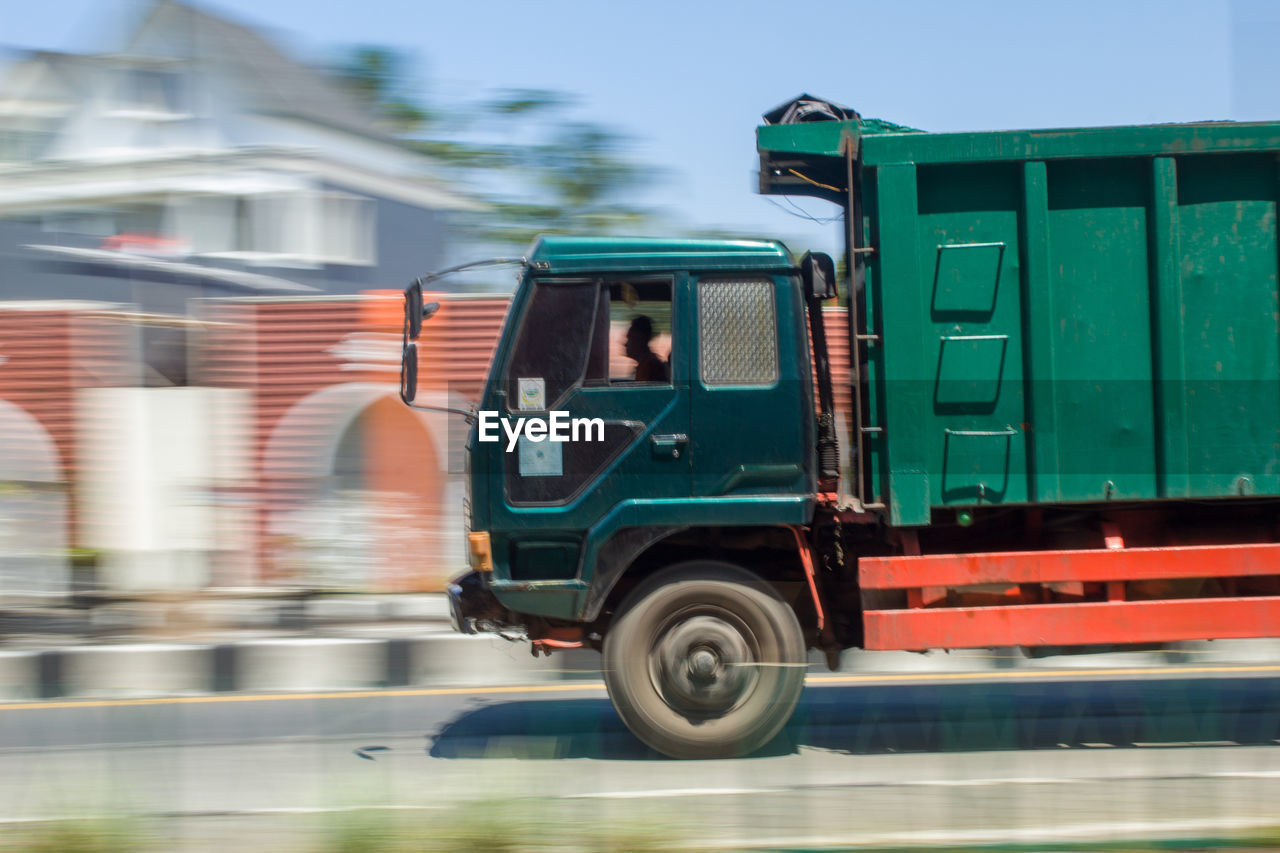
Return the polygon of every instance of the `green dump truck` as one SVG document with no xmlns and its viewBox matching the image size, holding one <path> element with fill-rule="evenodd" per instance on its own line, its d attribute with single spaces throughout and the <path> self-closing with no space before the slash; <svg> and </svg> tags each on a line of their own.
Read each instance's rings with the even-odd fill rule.
<svg viewBox="0 0 1280 853">
<path fill-rule="evenodd" d="M 770 113 L 757 132 L 761 193 L 813 196 L 842 206 L 847 224 L 843 281 L 827 256 L 794 257 L 779 242 L 542 238 L 528 254 L 468 441 L 471 568 L 449 591 L 457 630 L 520 633 L 542 651 L 583 646 L 601 650 L 608 692 L 623 720 L 645 743 L 672 757 L 714 757 L 751 753 L 778 733 L 799 700 L 809 650 L 958 648 L 1117 645 L 1280 634 L 1280 325 L 1277 201 L 1280 189 L 1280 124 L 1215 123 L 1064 130 L 929 134 L 871 120 L 807 95 Z M 424 298 L 418 282 L 407 291 L 403 396 L 412 401 Z M 841 290 L 847 311 L 824 310 Z"/>
</svg>

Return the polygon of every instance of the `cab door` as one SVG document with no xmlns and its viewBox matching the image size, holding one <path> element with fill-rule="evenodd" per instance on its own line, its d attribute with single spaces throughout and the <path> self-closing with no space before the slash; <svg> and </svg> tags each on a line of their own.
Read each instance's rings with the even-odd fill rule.
<svg viewBox="0 0 1280 853">
<path fill-rule="evenodd" d="M 696 319 L 697 352 L 694 357 L 691 402 L 693 429 L 691 481 L 693 496 L 703 498 L 808 494 L 813 490 L 813 396 L 808 341 L 798 283 L 794 276 L 757 273 L 703 276 L 692 282 Z"/>
<path fill-rule="evenodd" d="M 688 360 L 675 290 L 687 284 L 679 277 L 637 278 L 548 278 L 534 281 L 522 304 L 516 330 L 494 395 L 500 415 L 513 425 L 520 418 L 571 423 L 569 441 L 536 440 L 524 434 L 512 444 L 504 430 L 501 443 L 489 443 L 488 470 L 500 476 L 501 486 L 491 503 L 495 561 L 511 582 L 578 580 L 584 534 L 623 501 L 638 498 L 687 498 L 690 490 Z M 655 351 L 667 368 L 666 375 L 636 381 L 633 362 L 623 352 L 627 324 L 645 315 L 655 330 Z"/>
</svg>

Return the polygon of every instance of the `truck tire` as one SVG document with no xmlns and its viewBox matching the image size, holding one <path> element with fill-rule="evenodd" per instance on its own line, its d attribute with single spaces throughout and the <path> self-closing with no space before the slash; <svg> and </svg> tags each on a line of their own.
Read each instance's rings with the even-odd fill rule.
<svg viewBox="0 0 1280 853">
<path fill-rule="evenodd" d="M 603 642 L 604 677 L 611 701 L 628 728 L 644 743 L 669 757 L 683 759 L 722 758 L 751 754 L 772 739 L 791 717 L 803 688 L 806 658 L 805 640 L 795 614 L 770 585 L 744 569 L 727 563 L 701 561 L 677 564 L 646 580 L 626 598 Z"/>
</svg>

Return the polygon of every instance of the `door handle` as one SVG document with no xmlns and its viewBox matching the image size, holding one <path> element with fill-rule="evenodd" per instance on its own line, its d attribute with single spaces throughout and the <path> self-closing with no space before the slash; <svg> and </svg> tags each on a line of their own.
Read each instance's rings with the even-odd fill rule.
<svg viewBox="0 0 1280 853">
<path fill-rule="evenodd" d="M 654 457 L 661 458 L 679 459 L 688 441 L 688 434 L 656 434 L 651 437 L 651 446 Z"/>
</svg>

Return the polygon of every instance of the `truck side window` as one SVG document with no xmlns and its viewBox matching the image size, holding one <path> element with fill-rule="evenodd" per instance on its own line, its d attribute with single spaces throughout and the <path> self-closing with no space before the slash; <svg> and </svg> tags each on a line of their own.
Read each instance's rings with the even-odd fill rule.
<svg viewBox="0 0 1280 853">
<path fill-rule="evenodd" d="M 698 285 L 699 366 L 702 382 L 707 386 L 767 386 L 776 383 L 779 375 L 777 329 L 773 282 L 767 278 L 735 279 L 703 279 Z"/>
<path fill-rule="evenodd" d="M 671 384 L 670 360 L 673 348 L 672 329 L 671 283 L 670 279 L 605 280 L 598 307 L 585 384 L 618 386 Z"/>
<path fill-rule="evenodd" d="M 550 283 L 540 282 L 535 284 L 520 324 L 520 329 L 509 360 L 505 377 L 508 409 L 548 410 L 556 407 L 565 395 L 582 380 L 587 358 L 599 288 L 596 282 Z M 541 406 L 521 403 L 523 389 L 527 400 L 541 398 Z M 534 396 L 528 393 L 530 388 L 538 390 Z"/>
<path fill-rule="evenodd" d="M 612 282 L 608 285 L 610 316 L 610 384 L 671 384 L 670 359 L 673 347 L 672 334 L 671 285 L 669 280 Z"/>
</svg>

